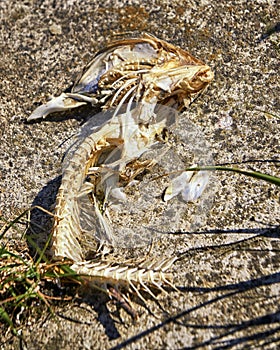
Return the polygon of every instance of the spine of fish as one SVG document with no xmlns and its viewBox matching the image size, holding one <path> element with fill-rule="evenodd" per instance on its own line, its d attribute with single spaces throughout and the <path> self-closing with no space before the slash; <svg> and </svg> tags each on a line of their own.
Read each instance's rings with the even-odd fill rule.
<svg viewBox="0 0 280 350">
<path fill-rule="evenodd" d="M 83 260 L 83 255 L 80 242 L 82 232 L 80 224 L 80 216 L 79 197 L 90 192 L 90 185 L 85 182 L 88 168 L 94 164 L 98 160 L 98 156 L 107 145 L 105 135 L 113 137 L 118 135 L 119 129 L 116 124 L 112 125 L 110 123 L 104 125 L 97 131 L 84 138 L 73 153 L 67 156 L 65 164 L 61 183 L 57 196 L 54 217 L 54 223 L 52 233 L 52 252 L 55 259 L 67 258 L 75 262 Z"/>
<path fill-rule="evenodd" d="M 79 241 L 80 229 L 77 201 L 77 197 L 83 184 L 86 170 L 86 165 L 92 151 L 92 147 L 88 142 L 84 142 L 83 144 L 68 162 L 68 164 L 64 170 L 60 187 L 57 194 L 52 235 L 52 251 L 54 259 L 67 258 L 73 261 L 80 261 L 82 258 L 82 253 Z"/>
<path fill-rule="evenodd" d="M 77 262 L 70 267 L 80 276 L 86 276 L 93 285 L 99 285 L 107 287 L 112 286 L 117 289 L 120 287 L 125 287 L 131 292 L 137 294 L 139 298 L 145 301 L 139 290 L 140 289 L 146 292 L 154 298 L 157 298 L 150 288 L 159 290 L 166 293 L 165 287 L 170 287 L 175 290 L 176 288 L 172 282 L 172 274 L 167 272 L 167 271 L 177 259 L 177 257 L 172 257 L 159 260 L 149 260 L 137 266 L 137 267 L 124 264 L 119 264 L 107 261 L 87 261 Z"/>
</svg>

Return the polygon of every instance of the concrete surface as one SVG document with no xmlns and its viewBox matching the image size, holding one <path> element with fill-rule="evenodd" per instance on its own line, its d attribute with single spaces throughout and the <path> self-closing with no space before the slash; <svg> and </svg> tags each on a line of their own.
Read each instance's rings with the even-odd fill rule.
<svg viewBox="0 0 280 350">
<path fill-rule="evenodd" d="M 189 119 L 201 128 L 211 147 L 215 164 L 238 163 L 240 167 L 258 170 L 280 176 L 279 164 L 270 160 L 279 160 L 279 109 L 280 105 L 279 62 L 280 56 L 279 1 L 176 1 L 103 1 L 38 1 L 1 0 L 0 5 L 0 46 L 1 50 L 0 71 L 1 100 L 0 107 L 0 212 L 1 220 L 10 220 L 33 203 L 50 208 L 54 200 L 61 171 L 61 160 L 73 134 L 77 132 L 81 123 L 92 111 L 86 109 L 38 123 L 28 124 L 24 121 L 34 108 L 50 96 L 59 94 L 70 86 L 96 50 L 101 48 L 118 33 L 146 31 L 188 50 L 211 66 L 216 78 L 206 93 L 195 102 L 187 112 Z M 154 300 L 148 300 L 147 305 L 153 314 L 141 305 L 134 303 L 140 317 L 135 323 L 122 309 L 118 317 L 116 305 L 100 293 L 89 290 L 82 301 L 53 305 L 58 316 L 54 318 L 46 311 L 37 311 L 35 306 L 23 322 L 22 333 L 25 343 L 7 334 L 1 340 L 1 349 L 185 349 L 275 349 L 280 346 L 280 327 L 279 188 L 260 181 L 229 173 L 217 173 L 215 177 L 216 191 L 212 208 L 207 214 L 207 222 L 198 231 L 170 234 L 155 244 L 153 254 L 158 256 L 185 252 L 185 257 L 176 263 L 173 270 L 176 285 L 181 286 L 182 292 L 171 291 L 166 295 L 159 295 L 160 307 Z M 14 245 L 19 244 L 20 234 L 11 230 L 9 238 Z M 41 225 L 49 225 L 46 216 L 37 212 L 36 217 L 41 216 Z"/>
</svg>

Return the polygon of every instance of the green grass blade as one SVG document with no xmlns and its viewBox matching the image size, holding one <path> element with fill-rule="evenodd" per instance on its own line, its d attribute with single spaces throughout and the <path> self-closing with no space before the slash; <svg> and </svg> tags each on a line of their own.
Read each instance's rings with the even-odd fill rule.
<svg viewBox="0 0 280 350">
<path fill-rule="evenodd" d="M 0 241 L 12 226 L 13 226 L 20 221 L 20 219 L 26 215 L 30 210 L 31 209 L 26 209 L 18 216 L 13 220 L 7 223 L 7 221 L 1 229 L 0 227 Z M 3 217 L 0 217 L 1 220 L 6 221 Z"/>
<path fill-rule="evenodd" d="M 18 335 L 17 330 L 16 330 L 12 321 L 8 314 L 5 310 L 4 308 L 0 307 L 0 319 L 2 319 L 12 330 L 15 335 Z"/>
<path fill-rule="evenodd" d="M 280 178 L 275 176 L 256 171 L 243 170 L 238 168 L 232 167 L 220 166 L 216 166 L 212 165 L 214 166 L 201 166 L 184 169 L 187 171 L 216 171 L 214 170 L 227 171 L 242 174 L 244 175 L 266 181 L 266 182 L 280 186 Z"/>
</svg>

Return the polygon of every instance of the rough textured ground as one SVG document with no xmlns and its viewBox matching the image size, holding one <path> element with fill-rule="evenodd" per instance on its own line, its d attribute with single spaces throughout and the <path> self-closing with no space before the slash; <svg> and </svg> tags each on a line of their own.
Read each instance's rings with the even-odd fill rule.
<svg viewBox="0 0 280 350">
<path fill-rule="evenodd" d="M 280 51 L 279 16 L 279 1 L 176 1 L 106 1 L 99 5 L 97 1 L 38 1 L 1 0 L 0 5 L 0 45 L 1 49 L 0 72 L 1 99 L 0 108 L 0 217 L 10 220 L 34 202 L 49 208 L 53 202 L 60 172 L 61 159 L 68 143 L 62 143 L 76 132 L 87 111 L 82 111 L 50 121 L 31 124 L 25 123 L 25 119 L 38 104 L 45 101 L 51 95 L 57 95 L 69 87 L 96 50 L 104 46 L 116 33 L 145 31 L 187 49 L 210 65 L 215 73 L 215 80 L 208 90 L 188 111 L 188 117 L 202 129 L 211 146 L 215 163 L 219 164 L 241 162 L 240 167 L 258 170 L 280 176 L 279 165 L 267 161 L 279 159 L 279 109 L 280 105 L 279 68 Z M 174 265 L 175 284 L 182 287 L 182 293 L 174 291 L 159 297 L 163 310 L 152 300 L 146 302 L 157 318 L 141 306 L 134 304 L 139 311 L 139 319 L 134 323 L 122 309 L 117 316 L 115 305 L 100 294 L 92 292 L 81 302 L 59 304 L 54 308 L 59 316 L 54 318 L 46 312 L 32 311 L 21 327 L 26 349 L 181 349 L 234 349 L 249 348 L 276 349 L 280 344 L 280 322 L 279 191 L 275 186 L 233 174 L 218 173 L 215 180 L 217 188 L 212 209 L 208 214 L 207 223 L 197 232 L 184 232 L 169 236 L 155 244 L 153 253 L 157 256 L 186 252 L 186 257 Z M 1 349 L 16 349 L 24 345 L 8 334 L 1 338 Z M 12 244 L 19 244 L 19 234 L 11 231 L 10 237 Z"/>
</svg>

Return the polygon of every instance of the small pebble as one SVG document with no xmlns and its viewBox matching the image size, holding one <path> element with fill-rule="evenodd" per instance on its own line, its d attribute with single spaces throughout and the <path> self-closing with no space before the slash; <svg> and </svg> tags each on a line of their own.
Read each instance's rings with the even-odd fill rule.
<svg viewBox="0 0 280 350">
<path fill-rule="evenodd" d="M 61 26 L 54 23 L 51 25 L 50 25 L 49 29 L 51 33 L 51 34 L 56 35 L 61 35 L 62 33 L 62 28 Z"/>
</svg>

